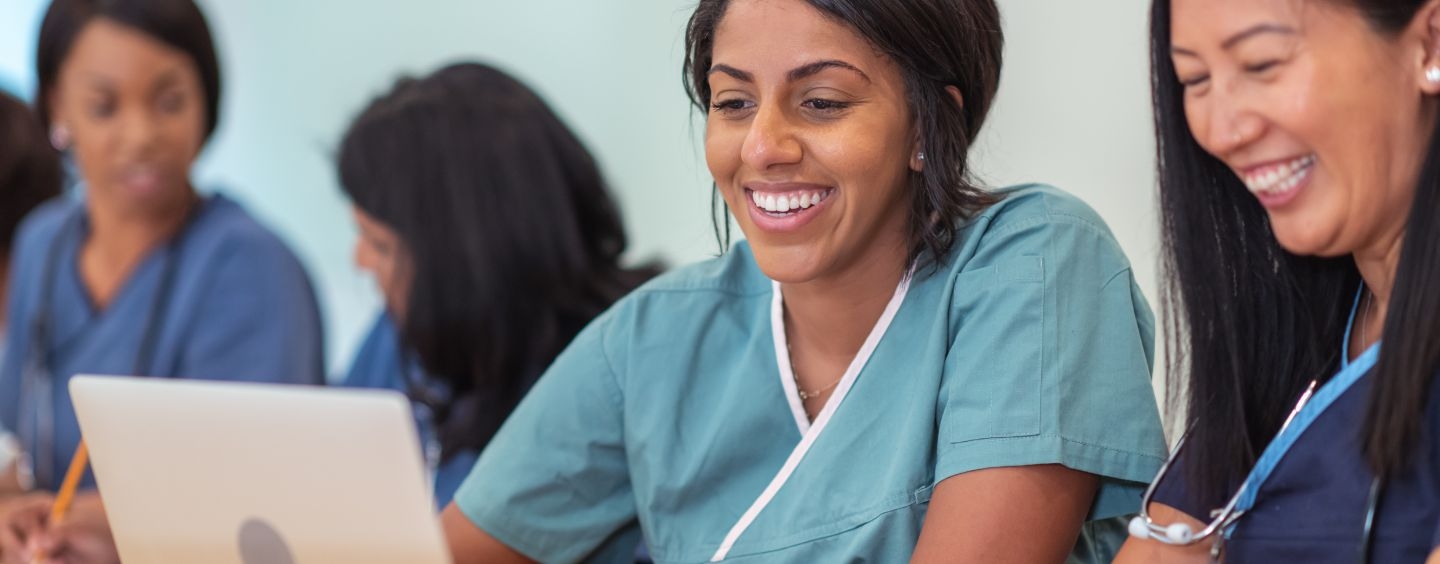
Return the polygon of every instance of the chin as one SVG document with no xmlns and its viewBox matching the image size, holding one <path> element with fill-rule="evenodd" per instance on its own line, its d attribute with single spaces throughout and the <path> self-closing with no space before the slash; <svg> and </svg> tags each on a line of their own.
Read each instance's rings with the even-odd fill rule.
<svg viewBox="0 0 1440 564">
<path fill-rule="evenodd" d="M 1292 221 L 1272 223 L 1272 228 L 1279 245 L 1289 253 L 1301 256 L 1334 257 L 1347 255 L 1351 251 L 1335 247 L 1336 236 L 1332 228 L 1319 222 Z"/>
<path fill-rule="evenodd" d="M 783 284 L 796 284 L 810 281 L 816 277 L 818 271 L 817 262 L 810 254 L 799 249 L 781 249 L 757 247 L 752 244 L 752 250 L 757 265 L 767 278 Z"/>
</svg>

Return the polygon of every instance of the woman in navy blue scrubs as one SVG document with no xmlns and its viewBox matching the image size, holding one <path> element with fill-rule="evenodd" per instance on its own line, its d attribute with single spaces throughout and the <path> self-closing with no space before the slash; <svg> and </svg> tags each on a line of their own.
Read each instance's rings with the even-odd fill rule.
<svg viewBox="0 0 1440 564">
<path fill-rule="evenodd" d="M 653 269 L 630 270 L 619 266 L 626 239 L 618 210 L 591 155 L 552 110 L 527 87 L 499 70 L 480 64 L 456 64 L 419 79 L 403 79 L 361 112 L 343 138 L 338 174 L 353 207 L 360 235 L 354 252 L 357 265 L 373 274 L 384 295 L 386 308 L 357 354 L 346 384 L 406 391 L 415 401 L 434 471 L 437 508 L 447 505 L 481 451 L 531 385 L 582 327 L 616 300 L 653 275 Z"/>
<path fill-rule="evenodd" d="M 206 20 L 191 0 L 56 0 L 42 23 L 37 53 L 38 109 L 55 145 L 71 154 L 83 183 L 83 199 L 57 199 L 33 212 L 19 231 L 11 276 L 9 353 L 0 369 L 0 423 L 16 432 L 27 456 L 10 470 L 37 493 L 9 500 L 0 529 L 0 546 L 5 559 L 26 561 L 36 545 L 48 545 L 45 554 L 64 561 L 110 561 L 114 556 L 98 495 L 92 490 L 79 495 L 64 525 L 47 530 L 43 518 L 81 436 L 66 387 L 72 375 L 90 373 L 320 384 L 323 374 L 322 335 L 317 303 L 305 271 L 286 245 L 233 201 L 221 195 L 202 196 L 188 180 L 192 164 L 219 123 L 220 72 Z"/>
<path fill-rule="evenodd" d="M 1152 46 L 1166 262 L 1169 270 L 1171 340 L 1183 352 L 1171 389 L 1185 395 L 1186 431 L 1170 467 L 1158 477 L 1143 515 L 1130 523 L 1133 536 L 1117 562 L 1418 562 L 1440 558 L 1440 388 L 1434 375 L 1440 367 L 1440 72 L 1440 0 L 1154 0 Z"/>
</svg>

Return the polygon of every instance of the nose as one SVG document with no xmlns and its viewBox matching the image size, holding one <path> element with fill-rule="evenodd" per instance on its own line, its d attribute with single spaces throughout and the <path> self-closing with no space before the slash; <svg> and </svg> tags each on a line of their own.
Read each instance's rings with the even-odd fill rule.
<svg viewBox="0 0 1440 564">
<path fill-rule="evenodd" d="M 354 264 L 359 270 L 367 272 L 373 272 L 374 268 L 374 257 L 363 237 L 357 237 L 353 247 L 352 258 Z"/>
<path fill-rule="evenodd" d="M 135 109 L 127 113 L 123 122 L 122 139 L 128 153 L 142 157 L 147 155 L 157 143 L 160 133 L 160 126 L 157 121 L 161 118 L 152 111 Z"/>
<path fill-rule="evenodd" d="M 803 149 L 796 135 L 796 127 L 789 116 L 776 104 L 761 104 L 751 122 L 742 149 L 742 161 L 757 170 L 765 170 L 775 166 L 795 163 L 799 162 L 803 154 Z"/>
<path fill-rule="evenodd" d="M 1204 100 L 1198 116 L 1191 115 L 1192 133 L 1206 151 L 1223 160 L 1248 146 L 1263 137 L 1266 128 L 1265 121 L 1250 105 L 1245 97 L 1229 90 L 1216 88 Z"/>
</svg>

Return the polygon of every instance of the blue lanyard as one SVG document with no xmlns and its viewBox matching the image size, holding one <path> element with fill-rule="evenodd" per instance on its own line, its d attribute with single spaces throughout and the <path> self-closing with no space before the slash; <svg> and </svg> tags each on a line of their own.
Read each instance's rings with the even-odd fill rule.
<svg viewBox="0 0 1440 564">
<path fill-rule="evenodd" d="M 1278 464 L 1313 422 L 1375 365 L 1379 356 L 1380 343 L 1373 345 L 1352 362 L 1347 362 L 1349 338 L 1355 321 L 1355 309 L 1358 309 L 1359 300 L 1357 295 L 1356 306 L 1352 311 L 1346 332 L 1346 341 L 1342 348 L 1342 368 L 1331 380 L 1317 390 L 1306 404 L 1300 408 L 1291 422 L 1269 444 L 1241 486 L 1241 492 L 1236 508 L 1238 512 L 1246 512 L 1254 507 L 1259 489 L 1269 478 Z M 1232 523 L 1224 529 L 1225 538 L 1229 538 L 1236 526 Z"/>
</svg>

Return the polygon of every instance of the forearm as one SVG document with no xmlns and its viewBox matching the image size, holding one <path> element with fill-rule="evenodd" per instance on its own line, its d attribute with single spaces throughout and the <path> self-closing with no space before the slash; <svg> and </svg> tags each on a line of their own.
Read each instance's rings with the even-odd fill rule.
<svg viewBox="0 0 1440 564">
<path fill-rule="evenodd" d="M 1063 562 L 1072 550 L 1096 492 L 1099 480 L 1096 476 L 1057 465 L 1041 465 L 981 470 L 955 476 L 940 483 L 936 488 L 912 562 L 922 563 L 965 562 L 1041 564 Z"/>
</svg>

